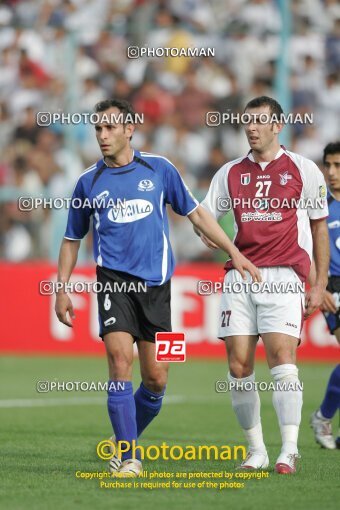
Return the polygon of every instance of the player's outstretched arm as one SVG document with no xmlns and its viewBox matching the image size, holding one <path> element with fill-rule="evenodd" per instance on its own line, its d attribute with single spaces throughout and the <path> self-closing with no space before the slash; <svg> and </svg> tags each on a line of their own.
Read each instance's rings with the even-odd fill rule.
<svg viewBox="0 0 340 510">
<path fill-rule="evenodd" d="M 78 253 L 80 245 L 80 241 L 69 240 L 64 238 L 61 245 L 58 263 L 58 281 L 64 284 L 68 283 L 70 277 L 77 261 Z M 68 295 L 62 287 L 57 293 L 56 298 L 55 311 L 59 321 L 72 328 L 72 323 L 71 319 L 75 318 L 72 302 Z"/>
<path fill-rule="evenodd" d="M 213 243 L 205 236 L 194 226 L 194 231 L 201 239 L 204 244 L 209 248 L 214 250 L 220 248 L 214 243 Z"/>
<path fill-rule="evenodd" d="M 313 252 L 315 264 L 315 270 L 313 267 L 312 269 L 310 277 L 311 288 L 306 295 L 306 305 L 305 318 L 310 315 L 318 308 L 322 305 L 328 280 L 329 255 L 329 241 L 327 223 L 323 218 L 319 220 L 311 220 L 311 229 L 313 241 Z"/>
<path fill-rule="evenodd" d="M 261 281 L 261 276 L 259 270 L 247 258 L 243 256 L 235 245 L 231 241 L 217 222 L 209 212 L 205 210 L 202 206 L 198 206 L 188 217 L 198 231 L 202 232 L 210 242 L 216 245 L 230 255 L 235 269 L 239 271 L 243 279 L 246 279 L 246 275 L 245 271 L 249 272 L 253 280 L 259 282 Z"/>
</svg>

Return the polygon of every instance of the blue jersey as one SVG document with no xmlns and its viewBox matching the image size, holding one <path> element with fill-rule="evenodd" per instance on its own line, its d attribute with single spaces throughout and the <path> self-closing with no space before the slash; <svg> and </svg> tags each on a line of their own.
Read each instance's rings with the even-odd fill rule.
<svg viewBox="0 0 340 510">
<path fill-rule="evenodd" d="M 329 215 L 327 221 L 329 231 L 330 245 L 330 261 L 329 276 L 340 276 L 340 201 L 338 201 L 328 192 L 328 197 Z"/>
<path fill-rule="evenodd" d="M 169 227 L 165 204 L 170 204 L 175 212 L 183 216 L 190 214 L 198 207 L 198 203 L 188 190 L 176 168 L 164 157 L 144 152 L 134 151 L 133 161 L 122 167 L 108 167 L 102 158 L 80 176 L 73 193 L 65 236 L 66 239 L 81 240 L 89 230 L 90 218 L 93 214 L 93 244 L 94 258 L 98 265 L 114 270 L 125 272 L 140 278 L 150 286 L 157 286 L 163 284 L 172 276 L 174 269 L 174 259 L 169 240 Z"/>
</svg>

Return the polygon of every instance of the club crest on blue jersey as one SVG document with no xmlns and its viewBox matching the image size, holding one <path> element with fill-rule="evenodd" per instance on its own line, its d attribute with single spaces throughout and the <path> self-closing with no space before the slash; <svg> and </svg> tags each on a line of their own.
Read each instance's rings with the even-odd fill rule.
<svg viewBox="0 0 340 510">
<path fill-rule="evenodd" d="M 145 180 L 141 180 L 138 185 L 138 191 L 151 191 L 155 189 L 155 187 L 152 181 L 148 179 L 143 179 Z"/>
<path fill-rule="evenodd" d="M 250 173 L 245 173 L 247 174 L 241 174 L 241 184 L 244 185 L 248 185 L 250 182 Z"/>
</svg>

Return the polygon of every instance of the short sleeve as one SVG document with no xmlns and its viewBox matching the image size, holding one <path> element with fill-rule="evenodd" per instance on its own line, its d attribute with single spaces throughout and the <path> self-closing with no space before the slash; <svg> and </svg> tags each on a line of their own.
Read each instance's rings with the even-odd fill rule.
<svg viewBox="0 0 340 510">
<path fill-rule="evenodd" d="M 207 194 L 201 204 L 204 208 L 210 212 L 214 217 L 217 220 L 226 214 L 230 208 L 230 197 L 227 184 L 227 165 L 224 165 L 217 171 L 212 180 Z"/>
<path fill-rule="evenodd" d="M 199 204 L 188 188 L 185 184 L 177 169 L 169 162 L 167 162 L 165 170 L 165 201 L 170 204 L 175 212 L 180 215 L 185 216 L 193 212 L 197 208 Z"/>
<path fill-rule="evenodd" d="M 322 173 L 314 162 L 308 160 L 308 164 L 305 171 L 306 180 L 304 184 L 304 198 L 307 202 L 308 207 L 307 210 L 308 215 L 311 220 L 316 220 L 326 218 L 328 215 L 327 190 L 324 177 Z"/>
<path fill-rule="evenodd" d="M 80 178 L 77 183 L 74 190 L 70 204 L 66 231 L 64 237 L 71 240 L 80 240 L 88 233 L 90 222 L 90 217 L 92 213 L 92 209 L 90 205 L 84 189 L 83 179 Z"/>
</svg>

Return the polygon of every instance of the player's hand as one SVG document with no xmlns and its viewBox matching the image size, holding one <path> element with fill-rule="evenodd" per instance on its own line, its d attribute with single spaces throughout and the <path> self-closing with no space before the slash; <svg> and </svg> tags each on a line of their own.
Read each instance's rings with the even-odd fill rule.
<svg viewBox="0 0 340 510">
<path fill-rule="evenodd" d="M 200 237 L 202 241 L 208 248 L 213 249 L 218 249 L 219 247 L 214 243 L 208 239 L 205 235 L 201 234 L 200 233 Z"/>
<path fill-rule="evenodd" d="M 320 308 L 324 300 L 325 291 L 323 287 L 318 286 L 314 286 L 310 288 L 310 290 L 306 293 L 305 304 L 305 310 L 304 317 L 307 318 L 315 311 L 319 308 Z"/>
<path fill-rule="evenodd" d="M 234 267 L 242 276 L 243 280 L 247 280 L 247 276 L 245 270 L 249 272 L 254 282 L 261 282 L 262 280 L 261 274 L 258 268 L 248 260 L 245 256 L 241 254 L 238 249 L 231 257 L 232 262 Z"/>
<path fill-rule="evenodd" d="M 58 293 L 56 297 L 55 311 L 59 321 L 68 326 L 73 327 L 72 321 L 75 317 L 73 306 L 70 297 L 65 293 Z"/>
<path fill-rule="evenodd" d="M 337 308 L 335 300 L 333 294 L 326 290 L 325 292 L 324 299 L 320 307 L 321 311 L 335 313 L 337 312 Z"/>
</svg>

